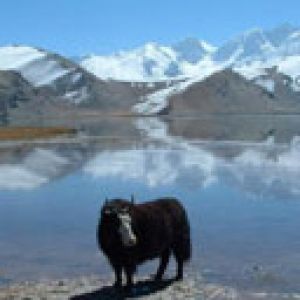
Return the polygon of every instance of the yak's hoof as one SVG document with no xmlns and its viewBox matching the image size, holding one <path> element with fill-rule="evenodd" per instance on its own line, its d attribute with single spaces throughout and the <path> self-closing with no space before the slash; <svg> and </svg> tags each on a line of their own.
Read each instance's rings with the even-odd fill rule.
<svg viewBox="0 0 300 300">
<path fill-rule="evenodd" d="M 162 281 L 162 278 L 163 276 L 159 274 L 151 274 L 150 277 L 151 280 L 158 282 Z"/>
<path fill-rule="evenodd" d="M 183 275 L 181 274 L 177 275 L 176 274 L 175 281 L 182 281 L 183 279 Z"/>
<path fill-rule="evenodd" d="M 118 281 L 116 281 L 113 286 L 115 289 L 121 289 L 122 285 L 122 283 Z"/>
<path fill-rule="evenodd" d="M 124 290 L 126 294 L 131 294 L 131 293 L 133 289 L 133 285 L 132 284 L 124 286 Z"/>
</svg>

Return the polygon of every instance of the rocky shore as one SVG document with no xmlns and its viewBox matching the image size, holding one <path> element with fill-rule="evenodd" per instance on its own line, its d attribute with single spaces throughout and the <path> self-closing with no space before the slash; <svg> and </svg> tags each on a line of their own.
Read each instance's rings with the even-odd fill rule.
<svg viewBox="0 0 300 300">
<path fill-rule="evenodd" d="M 85 276 L 80 278 L 59 280 L 55 281 L 44 281 L 32 283 L 26 282 L 0 288 L 0 300 L 43 300 L 62 299 L 81 300 L 112 299 L 132 299 L 134 298 L 155 300 L 162 299 L 166 300 L 177 299 L 220 300 L 238 300 L 271 299 L 275 300 L 284 299 L 300 299 L 300 294 L 273 294 L 238 291 L 230 287 L 222 286 L 214 284 L 205 283 L 201 277 L 193 276 L 188 276 L 181 282 L 174 282 L 171 280 L 166 280 L 159 284 L 155 284 L 142 278 L 140 278 L 130 293 L 117 291 L 111 287 L 112 280 L 101 278 L 97 276 Z"/>
</svg>

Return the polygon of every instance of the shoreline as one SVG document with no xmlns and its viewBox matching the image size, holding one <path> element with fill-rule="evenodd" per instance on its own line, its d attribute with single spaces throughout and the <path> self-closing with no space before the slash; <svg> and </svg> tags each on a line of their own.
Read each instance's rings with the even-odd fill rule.
<svg viewBox="0 0 300 300">
<path fill-rule="evenodd" d="M 12 141 L 29 140 L 33 140 L 45 138 L 51 138 L 59 136 L 73 135 L 77 133 L 77 130 L 71 128 L 61 127 L 30 127 L 26 126 L 28 127 L 0 127 L 0 141 Z"/>
<path fill-rule="evenodd" d="M 19 299 L 51 299 L 93 300 L 100 299 L 130 299 L 134 298 L 155 300 L 164 299 L 172 299 L 225 300 L 236 300 L 273 299 L 273 300 L 288 299 L 300 299 L 300 294 L 292 293 L 285 294 L 257 292 L 243 291 L 239 291 L 234 288 L 205 282 L 202 277 L 195 275 L 186 275 L 183 281 L 175 282 L 171 279 L 165 279 L 159 285 L 139 276 L 131 292 L 127 293 L 118 291 L 112 287 L 113 280 L 109 278 L 103 278 L 96 275 L 90 275 L 70 279 L 52 280 L 45 280 L 38 282 L 27 282 L 15 283 L 6 287 L 0 287 L 0 300 Z"/>
<path fill-rule="evenodd" d="M 185 277 L 183 281 L 179 282 L 175 282 L 171 279 L 165 279 L 160 284 L 156 284 L 142 277 L 138 277 L 131 293 L 126 293 L 123 291 L 118 291 L 112 287 L 113 279 L 105 278 L 93 275 L 69 279 L 53 280 L 45 280 L 38 282 L 25 282 L 15 283 L 6 287 L 0 288 L 0 300 L 17 299 L 70 299 L 74 300 L 97 299 L 125 299 L 130 298 L 149 299 L 153 300 L 164 299 L 221 299 L 214 296 L 224 295 L 224 299 L 235 299 L 236 292 L 232 289 L 227 287 L 222 287 L 211 284 L 204 284 L 200 278 L 189 276 Z"/>
</svg>

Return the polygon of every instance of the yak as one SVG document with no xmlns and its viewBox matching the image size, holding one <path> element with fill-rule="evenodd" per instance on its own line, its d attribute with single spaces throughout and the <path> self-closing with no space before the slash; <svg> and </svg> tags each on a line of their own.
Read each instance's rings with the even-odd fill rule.
<svg viewBox="0 0 300 300">
<path fill-rule="evenodd" d="M 161 280 L 169 262 L 170 255 L 173 254 L 177 263 L 177 272 L 175 280 L 181 280 L 183 277 L 183 265 L 190 259 L 191 253 L 190 228 L 188 218 L 185 209 L 176 198 L 163 198 L 143 203 L 135 204 L 132 196 L 131 201 L 120 199 L 106 200 L 101 210 L 101 215 L 98 226 L 97 233 L 97 238 L 99 246 L 107 258 L 115 273 L 115 281 L 114 286 L 118 288 L 122 287 L 122 271 L 126 276 L 126 288 L 131 288 L 133 281 L 133 276 L 138 265 L 148 260 L 160 258 L 160 263 L 154 278 L 156 282 Z"/>
</svg>

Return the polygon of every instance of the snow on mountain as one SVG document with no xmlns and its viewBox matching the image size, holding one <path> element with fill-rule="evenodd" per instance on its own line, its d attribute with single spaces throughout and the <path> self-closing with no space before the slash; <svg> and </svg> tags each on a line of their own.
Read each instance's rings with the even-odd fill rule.
<svg viewBox="0 0 300 300">
<path fill-rule="evenodd" d="M 58 61 L 54 59 L 44 51 L 39 50 L 35 48 L 26 46 L 7 46 L 3 47 L 0 47 L 0 70 L 14 70 L 20 72 L 22 76 L 32 84 L 37 87 L 51 84 L 55 80 L 62 77 L 70 72 L 71 70 L 62 66 Z"/>
<path fill-rule="evenodd" d="M 135 101 L 135 97 L 136 90 L 130 86 L 122 83 L 103 81 L 85 70 L 76 63 L 60 55 L 28 46 L 8 46 L 4 47 L 0 47 L 0 71 L 14 71 L 21 75 L 33 87 L 38 88 L 40 95 L 39 100 L 52 98 L 52 108 L 58 104 L 66 106 L 70 105 L 91 107 L 91 106 L 103 109 L 112 109 L 118 107 L 124 111 L 128 105 L 126 101 Z M 47 105 L 44 110 L 48 110 Z"/>
<path fill-rule="evenodd" d="M 181 61 L 185 61 L 192 64 L 196 64 L 197 63 L 204 58 L 204 57 L 209 56 L 216 51 L 216 48 L 207 43 L 207 42 L 192 38 L 188 38 L 174 45 L 173 48 L 177 54 L 178 59 Z"/>
<path fill-rule="evenodd" d="M 227 42 L 216 51 L 214 55 L 214 60 L 219 62 L 227 60 L 238 50 L 240 51 L 239 56 L 236 56 L 235 65 L 243 65 L 243 64 L 255 61 L 268 61 L 272 59 L 289 55 L 300 55 L 300 32 L 299 28 L 296 28 L 289 25 L 282 25 L 272 30 L 266 31 L 259 29 L 253 29 L 245 32 Z"/>
<path fill-rule="evenodd" d="M 134 81 L 155 81 L 182 76 L 190 76 L 187 72 L 188 68 L 186 65 L 190 65 L 199 62 L 202 58 L 206 58 L 215 51 L 214 47 L 203 41 L 199 41 L 195 39 L 187 39 L 171 47 L 163 46 L 153 43 L 149 43 L 139 48 L 129 51 L 122 51 L 117 54 L 109 56 L 102 56 L 92 55 L 82 60 L 81 66 L 98 77 L 104 79 L 112 78 L 117 80 Z"/>
<path fill-rule="evenodd" d="M 179 82 L 170 87 L 164 88 L 166 89 L 159 90 L 145 97 L 143 97 L 142 102 L 136 104 L 133 108 L 133 112 L 141 114 L 150 115 L 161 113 L 168 105 L 168 100 L 172 95 L 183 91 L 193 84 L 203 80 L 216 72 L 227 67 L 224 65 L 212 65 L 204 70 L 199 75 L 184 81 Z"/>
<path fill-rule="evenodd" d="M 0 69 L 5 71 L 12 70 L 17 72 L 35 88 L 47 87 L 48 91 L 53 99 L 58 99 L 73 104 L 79 104 L 85 101 L 89 98 L 89 94 L 86 89 L 87 84 L 83 77 L 93 76 L 89 74 L 78 65 L 60 55 L 49 52 L 32 47 L 26 46 L 5 46 L 0 48 Z"/>
<path fill-rule="evenodd" d="M 149 43 L 144 46 L 133 50 L 134 51 L 123 51 L 117 54 L 109 56 L 100 56 L 92 55 L 82 61 L 81 66 L 98 77 L 105 79 L 111 78 L 119 80 L 138 81 L 143 81 L 155 78 L 155 80 L 165 79 L 167 77 L 171 77 L 179 75 L 179 73 L 175 64 L 177 56 L 174 50 L 168 47 L 158 45 L 154 43 Z"/>
<path fill-rule="evenodd" d="M 299 28 L 293 26 L 289 24 L 283 24 L 283 25 L 276 27 L 273 29 L 265 31 L 265 35 L 274 46 L 274 47 L 278 47 L 285 43 L 295 32 L 299 31 Z"/>
<path fill-rule="evenodd" d="M 275 90 L 275 81 L 271 79 L 265 78 L 267 79 L 261 78 L 257 78 L 255 81 L 255 83 L 263 88 L 270 93 L 274 94 Z"/>
<path fill-rule="evenodd" d="M 244 62 L 258 58 L 263 59 L 273 51 L 275 51 L 275 49 L 271 42 L 269 41 L 264 32 L 260 29 L 254 29 L 248 31 L 229 41 L 219 48 L 216 52 L 214 56 L 214 60 L 218 62 L 223 62 L 230 59 L 238 50 L 239 54 L 235 59 L 240 62 Z"/>
<path fill-rule="evenodd" d="M 218 65 L 222 65 L 231 63 L 233 68 L 237 68 L 248 73 L 258 65 L 262 67 L 271 67 L 277 65 L 280 69 L 288 71 L 287 75 L 295 74 L 297 67 L 293 68 L 290 62 L 297 60 L 294 56 L 300 56 L 300 29 L 286 24 L 271 30 L 252 29 L 228 41 L 218 48 L 213 46 L 202 40 L 192 38 L 188 38 L 170 46 L 165 46 L 154 43 L 148 43 L 141 47 L 132 50 L 122 51 L 116 54 L 107 56 L 93 55 L 80 59 L 76 56 L 76 64 L 66 64 L 57 56 L 40 49 L 24 46 L 12 46 L 0 47 L 0 70 L 17 70 L 30 82 L 35 86 L 49 85 L 54 81 L 67 75 L 72 74 L 78 63 L 89 72 L 101 79 L 112 79 L 124 81 L 156 81 L 174 78 L 190 78 L 199 76 Z M 75 93 L 67 95 L 71 97 Z M 290 59 L 291 55 L 295 58 Z"/>
<path fill-rule="evenodd" d="M 291 77 L 294 82 L 300 72 L 300 29 L 286 24 L 285 24 L 272 30 L 264 31 L 260 29 L 255 29 L 247 32 L 228 42 L 217 50 L 214 56 L 214 61 L 222 61 L 232 59 L 233 54 L 235 57 L 232 63 L 233 70 L 244 76 L 247 79 L 251 80 L 256 77 L 265 74 L 265 69 L 269 69 L 273 67 L 277 67 L 277 71 Z M 298 92 L 300 87 L 294 84 L 293 87 Z M 238 51 L 238 55 L 235 55 Z"/>
<path fill-rule="evenodd" d="M 290 35 L 289 36 L 284 43 L 280 46 L 278 51 L 279 55 L 284 56 L 291 56 L 300 55 L 300 30 L 296 31 Z"/>
<path fill-rule="evenodd" d="M 280 57 L 282 56 L 272 58 L 268 60 L 264 61 L 256 60 L 250 63 L 242 65 L 234 66 L 232 69 L 249 80 L 252 80 L 260 76 L 266 75 L 266 70 L 276 66 L 277 71 L 290 77 L 292 84 L 293 91 L 300 92 L 300 87 L 296 81 L 300 74 L 300 55 L 292 55 L 294 56 Z"/>
<path fill-rule="evenodd" d="M 122 94 L 124 100 L 124 92 L 128 92 L 128 99 L 139 97 L 140 101 L 136 104 L 132 100 L 134 113 L 160 113 L 167 105 L 167 98 L 171 95 L 181 91 L 191 84 L 200 81 L 225 68 L 229 68 L 264 88 L 269 92 L 275 89 L 275 84 L 260 77 L 266 75 L 266 69 L 277 67 L 277 71 L 291 77 L 293 91 L 299 92 L 300 88 L 296 81 L 300 73 L 300 29 L 286 24 L 270 30 L 253 29 L 245 32 L 230 40 L 217 48 L 202 40 L 192 38 L 188 38 L 170 46 L 166 46 L 155 43 L 148 43 L 136 49 L 124 51 L 107 56 L 92 55 L 81 59 L 76 57 L 74 62 L 63 57 L 40 49 L 24 46 L 12 46 L 0 47 L 0 70 L 16 70 L 35 87 L 50 86 L 54 95 L 74 104 L 93 103 L 103 104 L 108 99 L 112 99 L 111 94 L 116 92 L 119 96 L 110 101 L 118 104 Z M 134 84 L 140 82 L 152 83 L 159 80 L 181 79 L 181 81 L 171 86 L 167 84 L 165 89 L 140 94 L 136 92 Z M 125 86 L 126 82 L 120 83 L 108 80 L 129 81 L 133 84 L 129 87 Z M 115 85 L 119 86 L 122 91 L 118 90 Z"/>
<path fill-rule="evenodd" d="M 288 25 L 284 25 L 269 31 L 264 31 L 260 29 L 256 29 L 250 30 L 229 41 L 218 49 L 211 48 L 211 51 L 201 52 L 200 48 L 195 48 L 199 41 L 191 39 L 179 44 L 179 46 L 173 48 L 177 50 L 177 58 L 183 59 L 180 63 L 181 74 L 191 78 L 185 83 L 180 83 L 176 86 L 151 94 L 141 103 L 134 106 L 133 110 L 140 113 L 152 114 L 161 112 L 167 106 L 169 97 L 175 93 L 180 92 L 193 83 L 205 79 L 207 76 L 225 68 L 231 68 L 242 76 L 263 88 L 270 93 L 274 93 L 276 83 L 272 78 L 268 78 L 267 70 L 276 67 L 276 71 L 290 77 L 291 87 L 295 92 L 300 92 L 300 87 L 296 80 L 300 74 L 300 30 Z M 185 55 L 179 54 L 183 48 Z"/>
<path fill-rule="evenodd" d="M 229 67 L 251 81 L 256 77 L 265 74 L 264 70 L 276 66 L 279 72 L 289 75 L 294 82 L 300 72 L 300 29 L 286 24 L 270 30 L 254 29 L 247 31 L 228 41 L 218 48 L 214 47 L 204 41 L 192 38 L 188 38 L 171 46 L 162 46 L 155 43 L 149 43 L 139 48 L 109 56 L 99 56 L 95 55 L 87 57 L 81 61 L 81 66 L 98 77 L 104 79 L 112 78 L 117 80 L 134 81 L 154 81 L 183 78 L 189 79 L 193 82 L 196 78 L 200 80 L 210 74 L 225 67 Z M 145 104 L 138 103 L 134 111 L 155 111 L 166 106 L 161 101 L 170 93 L 176 92 L 176 86 L 152 94 L 144 99 Z M 257 81 L 259 85 L 267 87 L 265 82 Z M 300 87 L 293 83 L 294 90 L 299 91 Z M 267 90 L 272 90 L 269 81 Z"/>
</svg>

